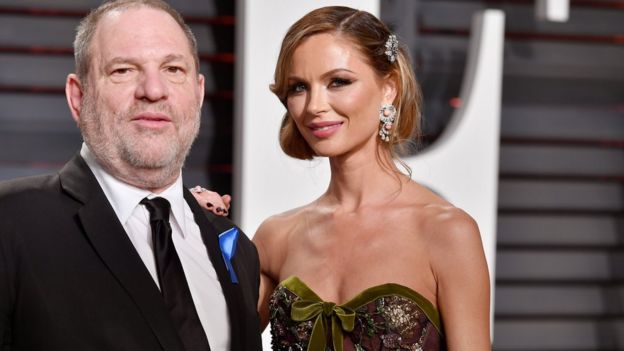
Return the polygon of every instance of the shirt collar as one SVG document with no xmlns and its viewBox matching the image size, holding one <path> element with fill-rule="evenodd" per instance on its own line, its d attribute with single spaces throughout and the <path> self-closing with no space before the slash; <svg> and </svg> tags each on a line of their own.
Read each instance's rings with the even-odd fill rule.
<svg viewBox="0 0 624 351">
<path fill-rule="evenodd" d="M 138 188 L 128 184 L 116 178 L 105 170 L 97 161 L 95 157 L 86 144 L 87 143 L 83 143 L 80 154 L 91 170 L 112 206 L 115 213 L 122 224 L 125 224 L 132 215 L 135 209 L 143 198 L 163 197 L 169 201 L 171 205 L 171 214 L 180 227 L 183 237 L 186 226 L 186 218 L 184 210 L 186 204 L 183 195 L 183 187 L 181 173 L 173 184 L 159 194 L 155 194 L 147 190 Z"/>
</svg>

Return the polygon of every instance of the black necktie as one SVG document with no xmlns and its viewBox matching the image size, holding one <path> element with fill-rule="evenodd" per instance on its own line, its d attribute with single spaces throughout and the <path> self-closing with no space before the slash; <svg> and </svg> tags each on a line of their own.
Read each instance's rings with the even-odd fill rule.
<svg viewBox="0 0 624 351">
<path fill-rule="evenodd" d="M 151 199 L 144 198 L 140 203 L 146 206 L 150 214 L 150 222 L 152 231 L 153 247 L 159 282 L 162 296 L 184 345 L 186 351 L 203 351 L 210 350 L 207 338 L 196 311 L 182 266 L 173 243 L 171 226 L 169 222 L 170 204 L 166 199 L 159 197 Z"/>
</svg>

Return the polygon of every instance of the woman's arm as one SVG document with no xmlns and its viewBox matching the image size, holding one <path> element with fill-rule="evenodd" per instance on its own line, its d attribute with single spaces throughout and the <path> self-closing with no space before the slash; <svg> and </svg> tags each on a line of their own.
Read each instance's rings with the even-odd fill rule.
<svg viewBox="0 0 624 351">
<path fill-rule="evenodd" d="M 260 316 L 261 330 L 265 329 L 269 322 L 269 309 L 268 307 L 270 298 L 277 284 L 279 279 L 272 269 L 279 254 L 281 245 L 274 240 L 278 234 L 274 231 L 278 229 L 274 224 L 270 217 L 262 223 L 252 239 L 258 251 L 260 263 L 261 276 L 259 297 L 258 306 L 258 311 Z"/>
<path fill-rule="evenodd" d="M 490 327 L 490 291 L 488 269 L 477 224 L 472 218 L 462 211 L 457 209 L 451 209 L 436 217 L 431 239 L 431 264 L 437 284 L 437 299 L 442 319 L 446 342 L 449 351 L 466 350 L 491 350 Z"/>
</svg>

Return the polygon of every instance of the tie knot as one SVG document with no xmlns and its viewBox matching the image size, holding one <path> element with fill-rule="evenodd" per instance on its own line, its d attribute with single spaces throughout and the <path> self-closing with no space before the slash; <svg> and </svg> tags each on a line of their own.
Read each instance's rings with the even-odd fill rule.
<svg viewBox="0 0 624 351">
<path fill-rule="evenodd" d="M 145 198 L 139 203 L 146 206 L 146 207 L 150 213 L 150 221 L 159 221 L 157 220 L 169 221 L 170 209 L 170 205 L 169 201 L 164 198 L 160 197 L 156 197 L 152 199 Z"/>
</svg>

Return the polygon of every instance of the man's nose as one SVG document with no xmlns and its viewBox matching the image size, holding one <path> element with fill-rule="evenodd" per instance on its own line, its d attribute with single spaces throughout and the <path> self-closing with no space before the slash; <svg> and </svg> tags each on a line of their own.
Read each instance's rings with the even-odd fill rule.
<svg viewBox="0 0 624 351">
<path fill-rule="evenodd" d="M 164 99 L 168 96 L 168 86 L 166 83 L 166 78 L 159 70 L 144 70 L 141 75 L 140 80 L 135 93 L 137 99 L 144 99 L 150 101 L 157 101 Z"/>
</svg>

